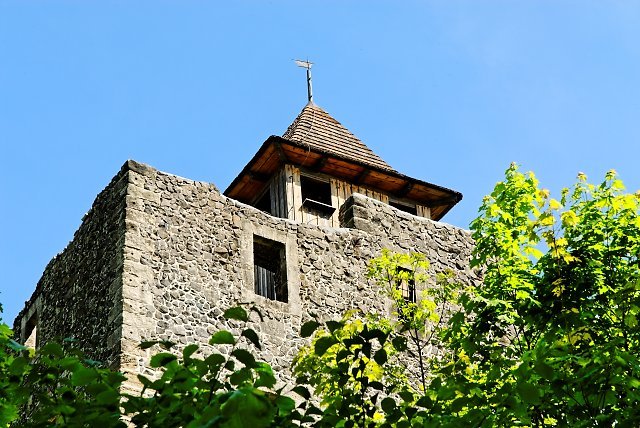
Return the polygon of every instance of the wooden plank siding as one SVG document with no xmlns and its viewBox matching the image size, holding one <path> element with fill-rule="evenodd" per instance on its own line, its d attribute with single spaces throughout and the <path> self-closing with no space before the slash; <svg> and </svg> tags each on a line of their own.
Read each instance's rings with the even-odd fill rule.
<svg viewBox="0 0 640 428">
<path fill-rule="evenodd" d="M 353 193 L 359 193 L 388 204 L 389 196 L 382 192 L 321 174 L 309 172 L 301 172 L 300 168 L 287 163 L 274 177 L 270 184 L 271 206 L 271 211 L 274 216 L 286 218 L 303 223 L 333 227 L 340 227 L 339 218 L 339 209 Z M 331 190 L 331 203 L 336 209 L 330 217 L 302 206 L 302 198 L 301 179 L 302 175 L 329 182 Z M 418 216 L 430 218 L 430 209 L 424 206 L 416 205 Z"/>
<path fill-rule="evenodd" d="M 417 213 L 418 216 L 427 218 L 431 218 L 431 215 L 430 208 L 425 206 L 420 205 L 416 205 Z"/>
</svg>

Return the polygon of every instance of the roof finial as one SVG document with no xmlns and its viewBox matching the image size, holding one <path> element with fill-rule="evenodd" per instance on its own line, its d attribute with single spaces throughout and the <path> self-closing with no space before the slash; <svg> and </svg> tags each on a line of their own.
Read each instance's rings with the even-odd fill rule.
<svg viewBox="0 0 640 428">
<path fill-rule="evenodd" d="M 311 71 L 310 71 L 313 64 L 312 62 L 300 60 L 295 60 L 295 61 L 298 66 L 306 69 L 307 80 L 308 98 L 308 102 L 313 105 L 312 83 L 311 75 Z"/>
</svg>

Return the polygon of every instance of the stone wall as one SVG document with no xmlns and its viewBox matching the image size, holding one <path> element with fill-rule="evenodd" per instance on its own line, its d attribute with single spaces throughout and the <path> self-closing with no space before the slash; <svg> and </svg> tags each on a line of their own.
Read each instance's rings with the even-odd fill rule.
<svg viewBox="0 0 640 428">
<path fill-rule="evenodd" d="M 136 344 L 145 339 L 166 339 L 182 345 L 195 342 L 206 343 L 210 335 L 220 327 L 237 331 L 237 324 L 226 322 L 222 316 L 223 310 L 239 302 L 254 302 L 261 310 L 265 320 L 253 319 L 252 326 L 260 335 L 264 345 L 261 357 L 271 363 L 283 382 L 289 379 L 289 365 L 302 341 L 298 336 L 300 325 L 314 314 L 322 319 L 339 318 L 345 310 L 352 308 L 389 313 L 389 302 L 381 298 L 376 287 L 365 278 L 366 263 L 386 248 L 396 251 L 418 251 L 426 254 L 435 272 L 450 268 L 458 272 L 462 281 L 473 281 L 475 277 L 468 267 L 472 243 L 468 232 L 449 225 L 410 215 L 356 193 L 341 207 L 342 228 L 328 228 L 272 217 L 254 208 L 225 197 L 213 185 L 173 176 L 142 165 L 130 163 L 129 184 L 127 191 L 126 232 L 124 243 L 122 367 L 126 372 L 144 372 L 151 350 L 139 350 Z M 253 235 L 281 242 L 286 246 L 289 301 L 285 303 L 270 300 L 254 294 L 253 273 Z"/>
<path fill-rule="evenodd" d="M 426 254 L 434 272 L 453 269 L 465 283 L 476 279 L 468 266 L 472 243 L 468 232 L 446 224 L 411 215 L 363 195 L 354 194 L 340 207 L 341 228 L 320 227 L 274 217 L 222 195 L 214 185 L 181 178 L 129 160 L 104 191 L 99 194 L 68 247 L 49 263 L 31 299 L 16 320 L 15 332 L 22 341 L 26 340 L 29 322 L 38 316 L 38 344 L 56 337 L 75 337 L 92 358 L 100 360 L 131 374 L 149 372 L 147 366 L 152 350 L 142 350 L 137 346 L 142 340 L 161 339 L 177 342 L 179 348 L 189 343 L 207 343 L 211 334 L 222 327 L 238 333 L 239 326 L 235 321 L 227 322 L 222 315 L 225 309 L 239 303 L 253 302 L 265 317 L 262 321 L 254 314 L 251 323 L 260 336 L 264 346 L 259 356 L 271 364 L 282 382 L 290 381 L 289 367 L 297 349 L 307 341 L 299 338 L 300 324 L 314 316 L 323 319 L 338 319 L 349 308 L 389 313 L 391 305 L 365 277 L 367 262 L 386 248 L 401 252 L 416 251 Z M 285 248 L 288 303 L 271 300 L 254 293 L 253 245 L 254 235 L 280 242 Z M 134 375 L 126 388 L 136 389 Z"/>
<path fill-rule="evenodd" d="M 85 350 L 91 358 L 104 362 L 113 367 L 119 366 L 121 324 L 122 320 L 122 280 L 125 215 L 125 197 L 128 180 L 128 165 L 127 163 L 111 182 L 97 197 L 68 246 L 47 265 L 34 293 L 14 322 L 14 333 L 19 340 L 26 341 L 32 328 L 37 324 L 37 346 L 55 338 L 75 338 L 75 345 Z"/>
</svg>

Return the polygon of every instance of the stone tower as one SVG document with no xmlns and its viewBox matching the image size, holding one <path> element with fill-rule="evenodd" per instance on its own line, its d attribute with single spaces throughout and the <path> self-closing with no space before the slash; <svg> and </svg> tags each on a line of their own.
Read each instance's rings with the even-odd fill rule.
<svg viewBox="0 0 640 428">
<path fill-rule="evenodd" d="M 213 184 L 181 178 L 133 161 L 128 161 L 95 200 L 69 245 L 48 264 L 33 294 L 16 319 L 13 328 L 19 339 L 39 346 L 56 337 L 72 337 L 92 357 L 132 375 L 146 370 L 149 352 L 136 346 L 144 339 L 165 339 L 181 344 L 206 343 L 212 332 L 227 327 L 222 311 L 238 302 L 252 302 L 259 307 L 265 319 L 251 321 L 264 343 L 261 357 L 270 363 L 286 383 L 290 362 L 303 341 L 298 334 L 301 324 L 313 315 L 323 319 L 338 318 L 347 309 L 387 311 L 389 305 L 365 279 L 366 262 L 386 248 L 401 252 L 414 251 L 426 254 L 435 272 L 453 268 L 464 282 L 475 280 L 468 266 L 472 243 L 468 232 L 438 221 L 463 197 L 460 193 L 398 173 L 321 108 L 309 102 L 282 137 L 270 136 L 223 194 Z"/>
</svg>

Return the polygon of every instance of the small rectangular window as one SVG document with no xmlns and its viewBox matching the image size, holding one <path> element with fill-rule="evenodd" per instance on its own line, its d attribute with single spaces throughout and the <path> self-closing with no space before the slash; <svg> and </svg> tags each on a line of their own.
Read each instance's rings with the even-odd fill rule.
<svg viewBox="0 0 640 428">
<path fill-rule="evenodd" d="M 407 280 L 403 280 L 398 282 L 398 287 L 401 292 L 402 296 L 407 303 L 416 303 L 417 301 L 415 282 L 414 278 Z M 410 272 L 410 270 L 402 267 L 397 268 L 398 273 L 403 272 Z"/>
<path fill-rule="evenodd" d="M 329 182 L 320 181 L 302 175 L 300 179 L 301 184 L 302 200 L 312 200 L 329 206 L 332 204 L 331 199 L 331 187 Z"/>
<path fill-rule="evenodd" d="M 390 205 L 395 208 L 413 215 L 417 215 L 417 208 L 415 204 L 412 205 L 408 204 L 391 201 L 389 201 L 389 205 Z"/>
<path fill-rule="evenodd" d="M 270 299 L 284 302 L 288 302 L 288 295 L 286 271 L 286 255 L 285 244 L 254 235 L 253 247 L 254 263 L 254 275 L 255 293 Z"/>
<path fill-rule="evenodd" d="M 305 176 L 301 176 L 300 181 L 301 185 L 302 205 L 308 209 L 319 213 L 325 216 L 331 216 L 336 208 L 332 206 L 331 195 L 331 183 L 318 180 Z"/>
</svg>

